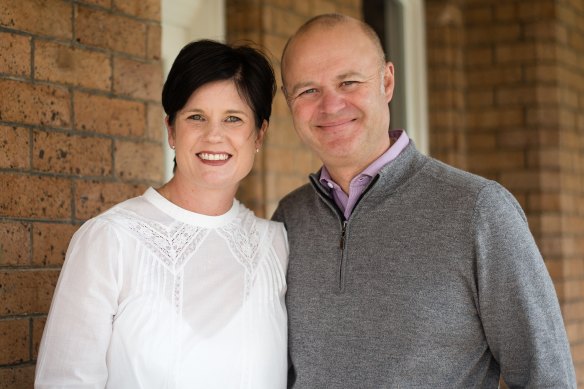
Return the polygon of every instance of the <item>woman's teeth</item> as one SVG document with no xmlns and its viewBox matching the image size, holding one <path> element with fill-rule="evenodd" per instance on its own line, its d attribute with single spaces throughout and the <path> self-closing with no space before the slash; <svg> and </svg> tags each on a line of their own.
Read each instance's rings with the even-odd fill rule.
<svg viewBox="0 0 584 389">
<path fill-rule="evenodd" d="M 218 154 L 204 153 L 199 153 L 198 155 L 201 159 L 206 160 L 210 160 L 214 161 L 221 160 L 226 160 L 230 157 L 228 156 L 230 155 L 222 153 Z"/>
</svg>

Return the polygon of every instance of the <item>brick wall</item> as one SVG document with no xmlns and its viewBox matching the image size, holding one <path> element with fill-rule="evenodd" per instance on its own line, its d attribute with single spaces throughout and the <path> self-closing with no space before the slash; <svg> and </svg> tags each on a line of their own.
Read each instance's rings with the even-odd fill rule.
<svg viewBox="0 0 584 389">
<path fill-rule="evenodd" d="M 580 0 L 539 0 L 527 1 L 467 0 L 461 1 L 427 0 L 427 9 L 431 142 L 431 152 L 434 156 L 481 175 L 498 180 L 512 191 L 526 211 L 530 225 L 554 282 L 563 312 L 580 386 L 584 385 L 584 110 L 584 3 Z"/>
<path fill-rule="evenodd" d="M 241 185 L 238 197 L 260 216 L 270 217 L 275 209 L 280 198 L 297 187 L 307 182 L 308 174 L 317 170 L 322 164 L 299 140 L 294 130 L 288 108 L 281 90 L 281 82 L 279 67 L 281 53 L 288 38 L 300 25 L 311 17 L 325 12 L 339 12 L 356 17 L 361 16 L 361 0 L 325 0 L 303 1 L 279 0 L 226 0 L 227 19 L 226 24 L 228 42 L 252 41 L 263 46 L 270 56 L 275 67 L 278 90 L 274 103 L 270 126 L 265 143 L 256 158 L 256 162 L 251 174 Z"/>
<path fill-rule="evenodd" d="M 31 388 L 37 350 L 51 296 L 70 236 L 84 220 L 162 180 L 162 112 L 159 104 L 160 82 L 160 5 L 158 0 L 2 0 L 0 7 L 0 351 L 0 388 Z M 584 3 L 580 0 L 426 0 L 431 154 L 444 161 L 498 180 L 511 189 L 523 206 L 558 291 L 580 381 L 584 381 L 584 67 Z M 278 90 L 269 133 L 250 176 L 244 181 L 238 196 L 260 215 L 270 216 L 280 197 L 306 181 L 306 176 L 321 164 L 297 139 L 283 95 Z M 275 64 L 279 87 L 279 57 L 288 36 L 309 17 L 324 12 L 336 11 L 359 17 L 361 0 L 226 0 L 228 41 L 252 40 L 266 47 Z"/>
<path fill-rule="evenodd" d="M 159 102 L 162 79 L 160 63 L 160 0 L 1 0 L 0 10 L 0 388 L 31 388 L 39 341 L 58 275 L 70 237 L 82 222 L 122 200 L 140 193 L 149 185 L 159 183 L 163 180 L 162 152 L 162 113 Z"/>
</svg>

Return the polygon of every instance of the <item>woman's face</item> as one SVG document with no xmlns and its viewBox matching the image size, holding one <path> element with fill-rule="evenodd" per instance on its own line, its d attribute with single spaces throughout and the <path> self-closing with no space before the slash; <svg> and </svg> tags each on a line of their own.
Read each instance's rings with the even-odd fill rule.
<svg viewBox="0 0 584 389">
<path fill-rule="evenodd" d="M 181 110 L 177 112 L 173 126 L 167 122 L 169 141 L 170 145 L 175 147 L 176 163 L 175 179 L 184 180 L 184 184 L 193 185 L 201 189 L 236 191 L 239 183 L 251 170 L 256 151 L 261 145 L 268 124 L 265 120 L 260 129 L 256 129 L 253 112 L 249 105 L 241 98 L 233 81 L 225 80 L 212 82 L 204 85 L 195 91 Z"/>
</svg>

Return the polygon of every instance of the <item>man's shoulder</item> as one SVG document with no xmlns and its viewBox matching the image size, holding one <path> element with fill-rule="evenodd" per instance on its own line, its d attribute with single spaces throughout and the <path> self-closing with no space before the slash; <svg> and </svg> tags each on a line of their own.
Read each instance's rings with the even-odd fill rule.
<svg viewBox="0 0 584 389">
<path fill-rule="evenodd" d="M 316 194 L 314 189 L 310 183 L 307 183 L 293 190 L 283 197 L 280 201 L 280 206 L 285 205 L 297 206 L 300 203 L 304 203 L 307 199 L 315 196 Z"/>
<path fill-rule="evenodd" d="M 272 218 L 272 220 L 278 221 L 286 223 L 291 218 L 299 217 L 304 211 L 309 204 L 311 204 L 317 195 L 314 189 L 310 183 L 307 183 L 295 189 L 286 195 L 280 200 Z"/>
<path fill-rule="evenodd" d="M 462 169 L 450 165 L 436 159 L 430 158 L 430 163 L 426 164 L 424 169 L 425 175 L 453 189 L 458 191 L 478 193 L 487 186 L 495 184 L 494 181 Z"/>
</svg>

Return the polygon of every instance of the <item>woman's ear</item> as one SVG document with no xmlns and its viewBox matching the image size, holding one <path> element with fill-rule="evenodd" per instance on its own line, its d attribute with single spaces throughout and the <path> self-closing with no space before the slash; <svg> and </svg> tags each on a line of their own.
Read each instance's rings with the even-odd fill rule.
<svg viewBox="0 0 584 389">
<path fill-rule="evenodd" d="M 260 149 L 262 145 L 264 140 L 265 134 L 269 126 L 269 122 L 266 120 L 264 120 L 261 127 L 260 128 L 257 133 L 256 143 L 255 141 L 256 150 Z"/>
<path fill-rule="evenodd" d="M 167 130 L 167 133 L 168 143 L 171 149 L 175 149 L 176 145 L 175 144 L 175 132 L 173 127 L 169 120 L 169 116 L 167 115 L 164 120 L 165 125 Z"/>
</svg>

